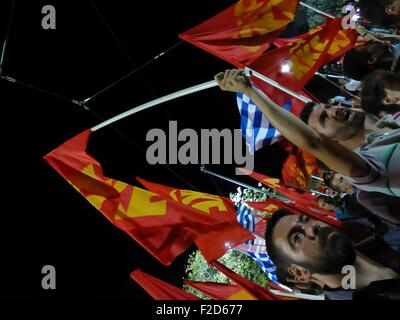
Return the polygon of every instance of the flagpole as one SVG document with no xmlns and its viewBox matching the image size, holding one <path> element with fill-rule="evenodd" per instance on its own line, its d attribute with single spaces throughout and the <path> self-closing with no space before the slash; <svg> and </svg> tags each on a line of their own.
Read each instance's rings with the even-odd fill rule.
<svg viewBox="0 0 400 320">
<path fill-rule="evenodd" d="M 322 11 L 314 7 L 303 2 L 299 2 L 300 5 L 309 9 L 326 17 L 333 19 L 337 18 L 336 17 Z"/>
<path fill-rule="evenodd" d="M 213 172 L 206 169 L 204 165 L 203 165 L 199 168 L 202 172 L 221 179 L 232 183 L 257 192 L 262 193 L 270 197 L 272 197 L 280 200 L 286 203 L 291 202 L 291 201 L 284 197 L 264 190 L 260 189 L 257 188 L 242 182 L 224 176 Z"/>
<path fill-rule="evenodd" d="M 324 181 L 321 177 L 313 175 L 311 175 L 311 178 L 321 181 Z"/>
<path fill-rule="evenodd" d="M 214 87 L 218 85 L 215 79 L 207 82 L 184 89 L 167 95 L 156 99 L 133 108 L 120 114 L 109 119 L 91 128 L 93 132 L 103 128 L 113 123 L 118 121 L 131 115 L 150 108 L 165 102 L 187 95 L 207 89 Z"/>
<path fill-rule="evenodd" d="M 327 76 L 319 72 L 315 72 L 317 73 L 315 74 L 319 76 L 337 88 L 341 91 L 344 92 L 350 96 L 356 99 L 360 100 L 360 97 L 357 96 L 353 94 L 344 88 L 343 88 L 333 81 L 327 78 Z"/>
<path fill-rule="evenodd" d="M 282 296 L 296 298 L 304 300 L 325 300 L 325 299 L 324 295 L 313 295 L 300 293 L 294 292 L 290 293 L 286 293 L 275 289 L 269 289 L 271 292 L 278 296 Z"/>
<path fill-rule="evenodd" d="M 2 76 L 4 72 L 4 65 L 6 53 L 7 46 L 9 41 L 10 34 L 15 11 L 15 6 L 16 0 L 12 0 L 10 11 L 9 19 L 8 21 L 7 32 L 4 42 L 3 40 L 3 44 L 0 59 L 0 76 Z"/>
<path fill-rule="evenodd" d="M 110 84 L 106 87 L 100 90 L 91 96 L 84 99 L 84 100 L 80 101 L 80 103 L 84 105 L 86 104 L 99 95 L 109 90 L 116 85 L 127 78 L 138 72 L 163 56 L 174 49 L 184 41 L 181 41 L 164 51 L 160 53 L 151 59 L 140 66 L 131 71 L 127 74 Z"/>
<path fill-rule="evenodd" d="M 248 77 L 253 76 L 265 82 L 282 91 L 305 103 L 312 102 L 312 100 L 289 89 L 283 86 L 277 82 L 253 70 L 247 67 L 245 67 L 245 75 Z"/>
</svg>

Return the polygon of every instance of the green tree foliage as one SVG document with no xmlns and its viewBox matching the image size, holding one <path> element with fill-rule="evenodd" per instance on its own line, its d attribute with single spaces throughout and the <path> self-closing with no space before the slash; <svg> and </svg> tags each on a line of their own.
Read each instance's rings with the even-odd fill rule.
<svg viewBox="0 0 400 320">
<path fill-rule="evenodd" d="M 242 276 L 262 286 L 266 287 L 268 282 L 268 278 L 263 272 L 261 268 L 247 255 L 234 250 L 230 250 L 218 260 L 220 262 Z M 194 251 L 189 257 L 185 268 L 186 274 L 185 278 L 189 280 L 207 282 L 232 283 L 226 276 L 213 267 L 209 265 L 202 255 L 200 251 Z M 237 204 L 243 201 L 263 201 L 267 200 L 267 195 L 247 189 L 242 190 L 238 187 L 237 193 L 230 193 L 230 198 Z M 210 299 L 209 297 L 197 290 L 189 286 L 185 285 L 182 287 L 187 291 L 203 299 Z"/>
<path fill-rule="evenodd" d="M 250 280 L 262 286 L 267 287 L 268 279 L 264 273 L 250 257 L 240 252 L 233 250 L 229 250 L 225 255 L 218 260 L 220 262 L 237 273 Z M 227 283 L 234 283 L 222 273 L 212 266 L 209 265 L 202 255 L 200 251 L 194 251 L 189 257 L 186 268 L 186 279 L 195 281 Z M 185 285 L 182 287 L 187 291 L 203 299 L 210 299 L 208 296 L 189 286 Z"/>
<path fill-rule="evenodd" d="M 336 16 L 340 16 L 343 5 L 343 0 L 302 0 L 303 2 L 312 6 L 322 11 Z M 324 22 L 324 17 L 321 15 L 309 9 L 300 9 L 305 13 L 308 26 L 312 28 Z"/>
</svg>

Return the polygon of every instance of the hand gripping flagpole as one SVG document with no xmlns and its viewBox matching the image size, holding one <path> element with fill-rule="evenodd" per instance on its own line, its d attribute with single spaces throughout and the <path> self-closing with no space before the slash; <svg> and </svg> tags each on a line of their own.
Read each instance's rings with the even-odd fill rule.
<svg viewBox="0 0 400 320">
<path fill-rule="evenodd" d="M 218 86 L 217 82 L 214 80 L 212 80 L 207 82 L 184 89 L 167 95 L 140 105 L 122 113 L 107 120 L 91 128 L 93 132 L 103 128 L 122 119 L 139 112 L 150 108 L 165 102 L 184 96 L 207 89 Z M 273 86 L 305 103 L 313 101 L 312 100 L 293 91 L 281 85 L 277 82 L 247 67 L 245 69 L 245 76 L 253 76 L 258 78 Z"/>
<path fill-rule="evenodd" d="M 207 89 L 214 87 L 218 85 L 215 79 L 207 82 L 187 88 L 167 95 L 135 107 L 129 110 L 109 119 L 91 128 L 93 132 L 103 128 L 113 123 L 118 121 L 131 115 L 150 108 L 165 102 L 187 95 Z"/>
</svg>

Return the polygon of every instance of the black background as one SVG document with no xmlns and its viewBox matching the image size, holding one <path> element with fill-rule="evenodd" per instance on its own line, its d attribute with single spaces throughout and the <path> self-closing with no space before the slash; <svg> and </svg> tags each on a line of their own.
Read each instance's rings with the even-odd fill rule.
<svg viewBox="0 0 400 320">
<path fill-rule="evenodd" d="M 49 166 L 41 159 L 44 155 L 75 135 L 101 122 L 98 116 L 106 119 L 130 108 L 158 97 L 196 84 L 211 80 L 216 73 L 230 67 L 227 63 L 186 43 L 182 43 L 159 59 L 87 103 L 92 113 L 69 101 L 87 98 L 180 41 L 178 35 L 222 10 L 235 1 L 107 1 L 94 0 L 95 7 L 88 1 L 29 1 L 17 0 L 7 48 L 3 74 L 24 83 L 39 87 L 67 98 L 56 97 L 17 83 L 1 80 L 0 85 L 2 168 L 0 172 L 2 181 L 1 284 L 1 296 L 8 298 L 40 298 L 44 299 L 67 298 L 133 300 L 151 298 L 128 275 L 137 267 L 170 283 L 180 286 L 187 254 L 181 255 L 170 268 L 162 265 L 123 232 L 113 226 Z M 239 117 L 234 95 L 214 88 L 179 99 L 140 113 L 118 122 L 113 128 L 106 128 L 92 135 L 88 150 L 103 166 L 105 175 L 136 185 L 135 176 L 166 185 L 212 193 L 228 195 L 237 186 L 218 180 L 216 185 L 195 166 L 170 166 L 177 176 L 163 166 L 151 166 L 146 161 L 145 150 L 150 143 L 145 140 L 147 131 L 153 128 L 168 128 L 168 120 L 178 120 L 178 129 L 187 128 L 239 128 Z M 256 171 L 278 177 L 286 154 L 277 145 L 257 152 Z M 57 289 L 45 291 L 41 287 L 41 267 L 48 264 L 55 265 L 57 272 Z M 45 30 L 41 28 L 42 7 L 49 4 L 56 7 L 56 30 Z M 6 37 L 11 0 L 5 0 L 0 2 L 0 40 Z M 234 165 L 213 165 L 210 169 L 234 178 Z M 254 183 L 242 177 L 235 177 L 243 181 Z"/>
</svg>

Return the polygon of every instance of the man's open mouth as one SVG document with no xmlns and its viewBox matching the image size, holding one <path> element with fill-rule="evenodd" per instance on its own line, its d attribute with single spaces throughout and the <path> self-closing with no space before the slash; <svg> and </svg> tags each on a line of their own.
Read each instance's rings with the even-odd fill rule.
<svg viewBox="0 0 400 320">
<path fill-rule="evenodd" d="M 352 113 L 350 110 L 342 109 L 338 109 L 336 113 L 336 116 L 338 120 L 347 122 L 349 119 Z"/>
</svg>

